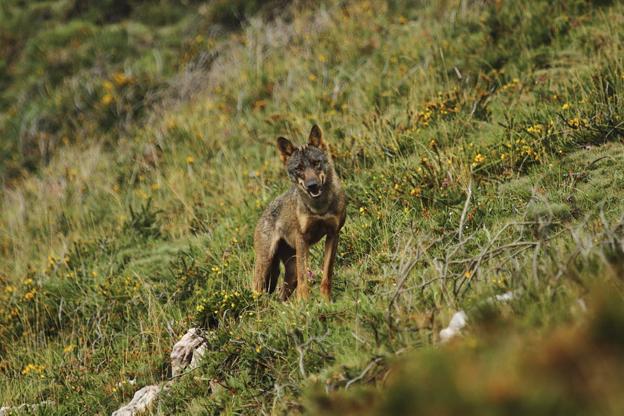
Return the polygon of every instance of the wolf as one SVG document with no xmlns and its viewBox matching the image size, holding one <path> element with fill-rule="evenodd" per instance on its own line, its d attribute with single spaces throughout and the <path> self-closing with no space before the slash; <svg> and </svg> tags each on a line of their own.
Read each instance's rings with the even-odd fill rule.
<svg viewBox="0 0 624 416">
<path fill-rule="evenodd" d="M 321 294 L 326 300 L 331 301 L 332 276 L 340 232 L 345 222 L 347 201 L 339 179 L 336 174 L 329 150 L 323 139 L 323 134 L 319 125 L 314 125 L 310 132 L 307 145 L 295 146 L 288 138 L 278 137 L 277 144 L 280 156 L 292 185 L 289 190 L 271 202 L 260 218 L 255 229 L 254 238 L 255 263 L 253 281 L 253 290 L 257 292 L 265 291 L 271 293 L 275 291 L 280 271 L 280 261 L 284 266 L 284 280 L 281 293 L 282 300 L 288 299 L 296 288 L 298 299 L 307 299 L 309 295 L 307 272 L 310 246 L 325 237 L 323 272 L 320 288 Z"/>
</svg>

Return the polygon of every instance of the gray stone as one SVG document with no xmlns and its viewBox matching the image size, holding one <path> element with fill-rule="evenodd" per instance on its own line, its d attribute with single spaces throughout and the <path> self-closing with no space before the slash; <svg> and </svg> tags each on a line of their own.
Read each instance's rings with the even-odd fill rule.
<svg viewBox="0 0 624 416">
<path fill-rule="evenodd" d="M 157 398 L 162 389 L 162 387 L 158 385 L 151 385 L 142 388 L 135 393 L 133 399 L 126 405 L 120 408 L 116 411 L 112 413 L 112 416 L 134 416 L 146 411 L 154 402 Z"/>
<path fill-rule="evenodd" d="M 190 328 L 187 332 L 173 347 L 170 357 L 171 357 L 172 376 L 176 377 L 182 374 L 184 371 L 196 368 L 205 352 L 207 348 L 206 342 L 197 328 Z"/>
</svg>

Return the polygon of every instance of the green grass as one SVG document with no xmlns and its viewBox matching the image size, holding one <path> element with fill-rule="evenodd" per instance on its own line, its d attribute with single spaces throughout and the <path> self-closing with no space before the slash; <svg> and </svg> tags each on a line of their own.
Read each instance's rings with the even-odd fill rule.
<svg viewBox="0 0 624 416">
<path fill-rule="evenodd" d="M 623 7 L 618 1 L 523 1 L 487 4 L 463 2 L 324 2 L 320 7 L 297 1 L 281 14 L 252 2 L 236 2 L 237 9 L 164 1 L 165 15 L 148 5 L 124 11 L 120 19 L 91 4 L 72 15 L 70 2 L 38 2 L 18 13 L 17 3 L 0 6 L 0 21 L 12 22 L 0 35 L 18 39 L 23 48 L 19 57 L 1 49 L 0 71 L 11 73 L 0 101 L 1 172 L 4 182 L 0 227 L 0 405 L 54 401 L 43 414 L 107 414 L 129 401 L 138 387 L 170 379 L 170 348 L 191 325 L 204 327 L 210 347 L 199 368 L 179 378 L 157 401 L 153 414 L 363 413 L 618 414 L 623 408 L 617 371 L 624 363 L 621 346 L 624 194 L 624 114 Z M 253 263 L 252 233 L 263 208 L 289 185 L 274 143 L 279 134 L 301 142 L 313 122 L 322 125 L 350 201 L 338 251 L 333 304 L 319 297 L 320 247 L 314 247 L 312 297 L 307 304 L 249 293 Z M 469 325 L 460 339 L 440 348 L 438 333 L 459 308 L 467 312 Z M 39 13 L 47 20 L 40 30 L 18 23 Z M 493 296 L 512 291 L 510 302 L 495 302 Z"/>
</svg>

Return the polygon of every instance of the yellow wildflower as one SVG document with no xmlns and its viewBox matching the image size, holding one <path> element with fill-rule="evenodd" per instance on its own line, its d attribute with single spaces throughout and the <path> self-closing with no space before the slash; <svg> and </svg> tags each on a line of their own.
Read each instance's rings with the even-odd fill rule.
<svg viewBox="0 0 624 416">
<path fill-rule="evenodd" d="M 582 119 L 578 117 L 575 117 L 568 120 L 568 125 L 574 129 L 577 129 L 581 127 L 585 127 L 588 125 L 588 121 L 584 119 Z"/>
<path fill-rule="evenodd" d="M 532 126 L 528 128 L 527 127 L 527 132 L 534 134 L 539 134 L 543 133 L 543 126 L 540 124 L 536 124 Z"/>
<path fill-rule="evenodd" d="M 29 363 L 31 364 L 28 364 L 23 368 L 22 373 L 24 375 L 29 375 L 27 374 L 35 373 L 41 375 L 45 369 L 45 367 L 46 366 Z"/>
<path fill-rule="evenodd" d="M 123 73 L 121 72 L 117 72 L 112 75 L 114 81 L 117 85 L 121 86 L 125 85 L 130 82 L 130 78 Z"/>
<path fill-rule="evenodd" d="M 479 153 L 474 157 L 473 161 L 475 165 L 476 165 L 483 163 L 486 159 L 486 157 L 480 153 Z"/>
<path fill-rule="evenodd" d="M 113 96 L 109 93 L 107 93 L 103 95 L 100 101 L 102 105 L 103 105 L 107 106 L 111 104 L 113 100 Z"/>
</svg>

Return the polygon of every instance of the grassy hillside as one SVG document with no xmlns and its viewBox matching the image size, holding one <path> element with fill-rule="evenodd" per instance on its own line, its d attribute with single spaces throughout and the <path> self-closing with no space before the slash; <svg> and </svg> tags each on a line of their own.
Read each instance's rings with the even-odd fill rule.
<svg viewBox="0 0 624 416">
<path fill-rule="evenodd" d="M 369 413 L 374 414 L 619 414 L 623 411 L 624 321 L 622 282 L 624 268 L 624 5 L 615 1 L 394 1 L 258 2 L 90 2 L 14 0 L 0 5 L 1 39 L 10 39 L 0 51 L 0 173 L 3 179 L 0 230 L 0 406 L 53 401 L 42 414 L 108 414 L 131 399 L 138 387 L 170 379 L 170 348 L 191 325 L 205 328 L 210 349 L 199 368 L 183 376 L 158 399 L 153 414 Z M 253 228 L 264 207 L 289 186 L 274 143 L 278 134 L 303 142 L 313 122 L 322 125 L 349 198 L 348 218 L 339 245 L 332 304 L 319 297 L 321 248 L 313 248 L 312 300 L 304 303 L 251 294 Z M 460 308 L 469 315 L 462 336 L 443 346 L 438 334 Z"/>
</svg>

